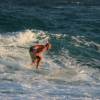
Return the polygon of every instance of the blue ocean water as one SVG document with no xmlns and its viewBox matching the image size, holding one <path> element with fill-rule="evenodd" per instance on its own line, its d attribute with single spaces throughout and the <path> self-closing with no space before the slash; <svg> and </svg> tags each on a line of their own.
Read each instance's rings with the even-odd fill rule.
<svg viewBox="0 0 100 100">
<path fill-rule="evenodd" d="M 0 100 L 6 99 L 9 100 L 40 100 L 99 100 L 100 98 L 100 40 L 100 2 L 97 0 L 81 0 L 83 1 L 77 0 L 56 0 L 52 1 L 48 0 L 19 0 L 21 1 L 15 0 L 3 0 L 0 4 L 0 70 Z M 29 46 L 31 46 L 33 41 L 38 33 L 41 31 L 47 33 L 50 38 L 50 41 L 52 45 L 52 49 L 45 55 L 44 66 L 45 69 L 42 69 L 38 72 L 29 69 L 25 66 L 31 62 L 30 57 L 28 51 Z"/>
</svg>

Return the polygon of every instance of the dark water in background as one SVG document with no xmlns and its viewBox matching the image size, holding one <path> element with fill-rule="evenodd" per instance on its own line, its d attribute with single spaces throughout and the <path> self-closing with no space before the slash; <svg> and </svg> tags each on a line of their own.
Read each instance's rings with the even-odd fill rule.
<svg viewBox="0 0 100 100">
<path fill-rule="evenodd" d="M 90 87 L 87 88 L 86 86 L 78 87 L 73 87 L 74 83 L 67 83 L 71 85 L 72 85 L 72 87 L 71 87 L 67 85 L 69 87 L 63 87 L 63 89 L 67 89 L 62 93 L 68 92 L 71 95 L 75 94 L 76 89 L 77 91 L 76 96 L 80 97 L 89 96 L 88 94 L 85 95 L 84 93 L 90 93 L 90 98 L 93 96 L 94 97 L 100 98 L 99 93 L 100 95 L 100 89 L 96 86 L 99 86 L 100 80 L 99 75 L 100 77 L 100 75 L 93 72 L 91 68 L 96 69 L 99 71 L 100 65 L 100 1 L 96 0 L 52 0 L 54 1 L 48 0 L 4 0 L 0 2 L 0 34 L 5 36 L 10 35 L 14 35 L 25 30 L 38 30 L 47 31 L 51 37 L 51 42 L 53 46 L 51 50 L 48 54 L 54 61 L 54 62 L 59 64 L 62 68 L 68 63 L 71 62 L 72 66 L 78 67 L 77 64 L 80 64 L 80 67 L 88 66 L 89 69 L 86 69 L 87 71 L 93 79 L 94 83 L 94 79 L 98 84 L 95 86 L 93 82 L 93 86 L 95 87 L 90 90 Z M 58 91 L 55 87 L 53 93 L 55 93 L 56 94 L 47 94 L 51 96 L 57 94 L 54 92 L 57 91 L 57 92 L 58 97 L 60 92 L 59 91 L 61 87 L 57 87 Z M 29 77 L 25 73 L 26 77 L 23 76 L 23 73 L 18 72 L 17 75 L 22 73 L 22 81 L 24 82 L 23 78 L 30 77 L 31 77 L 31 73 Z M 84 83 L 87 84 L 92 84 L 90 79 L 86 79 L 91 83 Z M 3 43 L 7 42 L 3 39 L 2 37 L 0 41 L 4 41 Z M 69 59 L 74 59 L 75 63 L 72 61 Z M 56 83 L 60 81 L 55 80 L 55 84 Z M 60 36 L 55 37 L 57 34 L 61 36 L 59 37 Z M 20 78 L 19 76 L 18 82 L 20 82 Z M 44 86 L 43 90 L 47 89 Z M 19 90 L 23 92 L 24 90 L 19 89 Z M 20 89 L 19 85 L 14 87 L 19 87 Z M 88 91 L 94 91 L 91 93 Z M 76 81 L 75 85 L 78 84 Z M 81 99 L 79 100 L 85 100 L 83 99 L 85 98 Z M 67 78 L 68 74 L 67 75 L 65 74 Z M 81 92 L 78 95 L 77 93 Z M 82 92 L 84 95 L 81 95 Z M 33 83 L 33 87 L 35 86 Z M 50 89 L 47 91 L 51 91 Z M 67 100 L 71 100 L 73 99 L 69 99 Z M 63 77 L 62 74 L 61 77 Z M 78 83 L 81 84 L 81 82 Z M 45 84 L 42 85 L 45 86 Z M 38 90 L 35 91 L 38 92 Z M 33 92 L 34 88 L 32 91 Z M 77 100 L 79 99 L 74 99 Z"/>
<path fill-rule="evenodd" d="M 56 0 L 55 2 L 55 0 L 51 2 L 50 0 L 46 1 L 47 0 L 37 0 L 39 1 L 34 0 L 30 0 L 30 2 L 27 0 L 19 0 L 21 1 L 12 0 L 6 1 L 8 0 L 5 0 L 0 3 L 0 30 L 1 32 L 8 31 L 16 31 L 26 29 L 41 29 L 49 31 L 55 31 L 63 33 L 78 34 L 82 34 L 84 31 L 85 33 L 87 32 L 88 34 L 92 32 L 99 32 L 99 28 L 98 30 L 99 24 L 99 19 L 100 15 L 99 6 L 97 5 L 96 7 L 96 3 L 97 4 L 99 4 L 99 3 L 93 0 L 83 1 L 85 0 L 79 1 L 74 1 L 68 0 L 70 1 L 64 0 Z"/>
</svg>

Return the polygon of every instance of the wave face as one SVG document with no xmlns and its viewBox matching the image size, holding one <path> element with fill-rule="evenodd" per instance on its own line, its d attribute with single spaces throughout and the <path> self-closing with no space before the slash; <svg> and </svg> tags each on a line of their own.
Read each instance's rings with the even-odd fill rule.
<svg viewBox="0 0 100 100">
<path fill-rule="evenodd" d="M 12 100 L 16 99 L 21 100 L 59 100 L 99 100 L 100 98 L 100 39 L 100 33 L 99 24 L 100 13 L 99 2 L 95 0 L 96 1 L 88 0 L 89 1 L 81 0 L 83 1 L 56 0 L 52 1 L 48 0 L 48 2 L 44 0 L 30 0 L 30 2 L 27 0 L 3 0 L 0 4 L 0 100 Z M 45 40 L 37 35 L 41 32 L 44 32 L 50 39 L 52 45 L 52 49 L 44 55 L 43 64 L 39 70 L 36 70 L 34 65 L 33 67 L 29 66 L 31 62 L 29 51 L 29 47 L 35 44 L 37 40 L 41 43 L 45 44 Z"/>
</svg>

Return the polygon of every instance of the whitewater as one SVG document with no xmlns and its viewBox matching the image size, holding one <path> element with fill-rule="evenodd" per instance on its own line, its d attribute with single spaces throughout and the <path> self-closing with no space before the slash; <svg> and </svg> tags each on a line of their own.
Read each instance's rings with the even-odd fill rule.
<svg viewBox="0 0 100 100">
<path fill-rule="evenodd" d="M 29 53 L 29 47 L 34 44 L 34 42 L 39 38 L 36 38 L 37 32 L 32 30 L 24 30 L 26 31 L 17 32 L 17 35 L 14 34 L 16 33 L 12 33 L 12 35 L 1 35 L 0 38 L 0 100 L 100 100 L 100 72 L 98 69 L 90 67 L 86 65 L 78 63 L 76 59 L 71 57 L 68 50 L 64 48 L 62 48 L 59 55 L 54 54 L 51 49 L 45 56 L 44 63 L 40 69 L 36 71 L 35 67 L 31 67 L 27 66 L 31 63 L 31 61 Z M 48 35 L 52 41 L 52 38 L 54 38 L 61 42 L 61 39 L 65 39 L 69 38 L 67 35 L 58 33 L 60 34 L 48 34 Z M 73 41 L 73 39 L 78 41 L 77 46 L 78 46 L 79 41 L 79 37 L 71 37 Z M 83 38 L 81 42 L 86 42 Z"/>
</svg>

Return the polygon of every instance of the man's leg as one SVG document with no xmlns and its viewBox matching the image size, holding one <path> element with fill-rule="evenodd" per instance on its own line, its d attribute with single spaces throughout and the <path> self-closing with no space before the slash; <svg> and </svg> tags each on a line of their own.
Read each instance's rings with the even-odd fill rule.
<svg viewBox="0 0 100 100">
<path fill-rule="evenodd" d="M 36 64 L 37 62 L 36 67 L 38 70 L 38 67 L 42 58 L 39 56 L 37 56 L 37 61 Z"/>
</svg>

